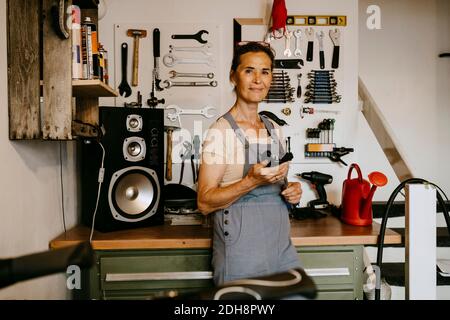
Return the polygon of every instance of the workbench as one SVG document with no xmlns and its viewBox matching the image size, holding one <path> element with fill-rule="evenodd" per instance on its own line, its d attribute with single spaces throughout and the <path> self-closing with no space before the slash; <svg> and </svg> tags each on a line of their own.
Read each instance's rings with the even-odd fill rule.
<svg viewBox="0 0 450 320">
<path fill-rule="evenodd" d="M 211 252 L 212 240 L 212 228 L 201 226 L 174 226 L 164 225 L 106 233 L 94 232 L 92 246 L 96 253 L 96 265 L 82 274 L 82 288 L 74 292 L 74 298 L 91 299 L 145 299 L 166 294 L 169 290 L 177 290 L 181 292 L 190 292 L 212 286 Z M 297 250 L 305 271 L 313 278 L 318 288 L 318 299 L 363 299 L 363 245 L 376 245 L 380 227 L 377 223 L 364 227 L 352 226 L 341 223 L 338 219 L 332 216 L 314 220 L 291 220 L 291 239 Z M 90 229 L 84 226 L 77 226 L 51 241 L 49 246 L 53 249 L 88 241 Z M 388 229 L 385 236 L 385 244 L 401 243 L 401 235 Z"/>
</svg>

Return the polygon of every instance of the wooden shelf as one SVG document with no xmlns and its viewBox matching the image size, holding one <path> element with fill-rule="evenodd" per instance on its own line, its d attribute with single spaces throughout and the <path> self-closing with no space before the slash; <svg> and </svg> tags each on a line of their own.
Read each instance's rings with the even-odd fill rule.
<svg viewBox="0 0 450 320">
<path fill-rule="evenodd" d="M 117 97 L 118 93 L 113 89 L 100 80 L 72 80 L 72 95 L 75 97 Z"/>
</svg>

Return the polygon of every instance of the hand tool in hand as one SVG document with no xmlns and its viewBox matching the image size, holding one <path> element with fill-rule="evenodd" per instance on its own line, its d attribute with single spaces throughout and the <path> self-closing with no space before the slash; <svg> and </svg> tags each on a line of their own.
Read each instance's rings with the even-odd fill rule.
<svg viewBox="0 0 450 320">
<path fill-rule="evenodd" d="M 332 68 L 336 69 L 339 67 L 339 63 L 340 43 L 340 30 L 336 28 L 337 29 L 331 30 L 330 29 L 329 34 L 332 41 L 334 45 L 333 51 L 332 62 Z"/>
<path fill-rule="evenodd" d="M 174 126 L 166 126 L 165 124 L 164 129 L 167 133 L 167 144 L 166 165 L 166 175 L 165 173 L 166 180 L 171 181 L 172 179 L 172 137 L 173 131 L 181 129 L 180 127 Z"/>
<path fill-rule="evenodd" d="M 314 29 L 311 27 L 305 31 L 308 40 L 307 49 L 307 56 L 306 60 L 310 62 L 313 61 L 313 57 L 314 39 Z"/>
<path fill-rule="evenodd" d="M 190 142 L 186 141 L 184 143 L 183 141 L 184 151 L 180 154 L 181 162 L 182 160 L 181 167 L 179 184 L 183 184 L 182 183 L 184 172 L 185 160 L 187 159 L 191 159 L 192 151 L 192 145 Z"/>
<path fill-rule="evenodd" d="M 324 33 L 325 32 L 321 31 L 317 33 L 316 32 L 317 39 L 318 37 L 319 45 L 319 52 L 320 64 L 320 68 L 323 69 L 325 68 L 325 60 L 323 44 Z"/>
<path fill-rule="evenodd" d="M 154 67 L 154 78 L 156 89 L 161 92 L 164 88 L 160 86 L 161 80 L 159 76 L 159 68 L 160 48 L 160 31 L 157 27 L 153 31 L 153 47 Z"/>
<path fill-rule="evenodd" d="M 133 37 L 134 41 L 133 65 L 132 80 L 132 86 L 137 86 L 138 84 L 138 76 L 139 54 L 139 40 L 140 38 L 144 38 L 148 35 L 146 30 L 132 29 L 128 29 L 127 32 L 127 36 L 132 37 Z"/>
<path fill-rule="evenodd" d="M 176 34 L 171 36 L 172 39 L 192 39 L 196 40 L 200 43 L 204 44 L 208 42 L 209 41 L 205 40 L 202 38 L 203 34 L 208 34 L 210 33 L 206 30 L 201 30 L 195 34 Z"/>
<path fill-rule="evenodd" d="M 120 95 L 123 96 L 125 93 L 125 97 L 129 97 L 131 95 L 132 91 L 127 81 L 127 66 L 128 48 L 128 44 L 126 43 L 122 43 L 121 48 L 121 60 L 122 78 L 121 82 L 118 87 Z"/>
</svg>

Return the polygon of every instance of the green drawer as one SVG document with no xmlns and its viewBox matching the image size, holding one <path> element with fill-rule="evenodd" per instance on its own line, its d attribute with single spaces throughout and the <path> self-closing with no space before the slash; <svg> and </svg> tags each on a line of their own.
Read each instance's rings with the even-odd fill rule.
<svg viewBox="0 0 450 320">
<path fill-rule="evenodd" d="M 201 288 L 208 287 L 212 285 L 210 266 L 211 255 L 208 250 L 160 250 L 156 251 L 140 251 L 104 253 L 99 257 L 100 271 L 100 277 L 101 281 L 100 286 L 101 290 L 154 290 L 152 291 L 186 288 Z"/>
</svg>

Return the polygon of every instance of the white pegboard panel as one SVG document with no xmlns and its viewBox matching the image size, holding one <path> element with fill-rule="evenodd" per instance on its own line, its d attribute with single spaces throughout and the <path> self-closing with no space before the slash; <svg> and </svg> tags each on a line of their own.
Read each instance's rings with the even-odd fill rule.
<svg viewBox="0 0 450 320">
<path fill-rule="evenodd" d="M 347 123 L 352 120 L 348 113 L 348 106 L 353 104 L 352 98 L 347 96 L 346 92 L 344 74 L 344 65 L 345 45 L 340 45 L 340 55 L 339 66 L 336 70 L 331 68 L 333 49 L 333 43 L 329 35 L 330 30 L 338 28 L 341 34 L 340 41 L 345 44 L 345 27 L 331 27 L 327 26 L 319 27 L 313 27 L 315 33 L 323 31 L 325 35 L 323 43 L 325 56 L 325 70 L 335 70 L 334 77 L 337 83 L 337 92 L 341 97 L 340 103 L 320 104 L 304 103 L 306 87 L 309 83 L 308 74 L 312 70 L 320 70 L 319 55 L 319 41 L 314 35 L 314 52 L 313 61 L 309 62 L 306 60 L 307 46 L 306 27 L 288 26 L 289 31 L 301 30 L 300 47 L 303 54 L 299 57 L 294 56 L 296 37 L 291 38 L 290 48 L 292 53 L 290 57 L 284 56 L 285 46 L 285 38 L 271 40 L 270 44 L 276 53 L 276 59 L 302 59 L 304 64 L 301 69 L 282 69 L 289 75 L 291 86 L 297 88 L 298 84 L 298 74 L 301 73 L 302 98 L 297 98 L 297 91 L 294 92 L 295 101 L 290 103 L 260 103 L 259 111 L 267 110 L 272 112 L 289 124 L 282 127 L 285 138 L 291 136 L 291 151 L 294 155 L 293 164 L 324 164 L 337 165 L 327 158 L 308 158 L 304 156 L 305 143 L 311 142 L 306 139 L 306 128 L 315 128 L 324 119 L 335 119 L 333 141 L 337 147 L 354 147 L 346 144 L 345 138 L 348 134 L 349 127 Z M 260 41 L 266 38 L 267 25 L 245 25 L 242 29 L 242 41 Z M 301 116 L 302 107 L 311 107 L 315 109 L 315 114 L 305 114 Z M 290 108 L 291 113 L 288 117 L 280 111 L 285 108 Z M 347 162 L 346 157 L 350 159 L 350 154 L 342 159 Z"/>
<path fill-rule="evenodd" d="M 162 23 L 154 24 L 132 23 L 115 23 L 114 28 L 114 36 L 115 86 L 117 90 L 122 78 L 121 57 L 121 44 L 125 41 L 128 45 L 127 79 L 133 92 L 128 98 L 120 96 L 115 99 L 115 106 L 123 106 L 125 102 L 129 103 L 137 101 L 137 92 L 141 91 L 143 107 L 149 107 L 147 103 L 152 89 L 152 72 L 154 67 L 153 50 L 153 30 L 157 27 L 160 31 L 160 46 L 159 75 L 162 80 L 181 81 L 218 81 L 217 87 L 173 87 L 159 91 L 155 90 L 155 96 L 159 99 L 165 98 L 165 103 L 157 106 L 157 108 L 164 108 L 170 105 L 176 105 L 182 108 L 195 109 L 201 109 L 207 106 L 213 106 L 217 115 L 221 114 L 221 91 L 224 85 L 221 81 L 221 69 L 220 26 L 209 23 L 190 24 L 186 23 Z M 173 132 L 173 163 L 181 163 L 179 155 L 182 148 L 182 142 L 186 140 L 192 140 L 196 133 L 202 139 L 205 131 L 217 117 L 208 119 L 200 115 L 181 115 L 182 130 Z M 169 46 L 182 47 L 199 47 L 205 45 L 194 39 L 172 39 L 173 34 L 195 34 L 201 30 L 206 30 L 209 34 L 203 34 L 202 38 L 207 41 L 211 55 L 206 55 L 201 52 L 194 52 L 178 51 L 171 53 L 176 57 L 186 59 L 198 59 L 211 58 L 213 62 L 211 65 L 203 64 L 177 64 L 172 67 L 167 67 L 163 61 L 165 55 L 169 53 Z M 140 38 L 139 51 L 139 79 L 137 87 L 131 87 L 131 81 L 133 57 L 133 38 L 127 36 L 127 29 L 139 29 L 147 31 L 147 38 Z M 169 74 L 171 70 L 184 73 L 214 73 L 214 79 L 202 78 L 179 78 L 171 79 Z M 165 125 L 179 125 L 178 121 L 172 122 L 167 118 L 167 114 L 175 110 L 165 110 Z"/>
</svg>

